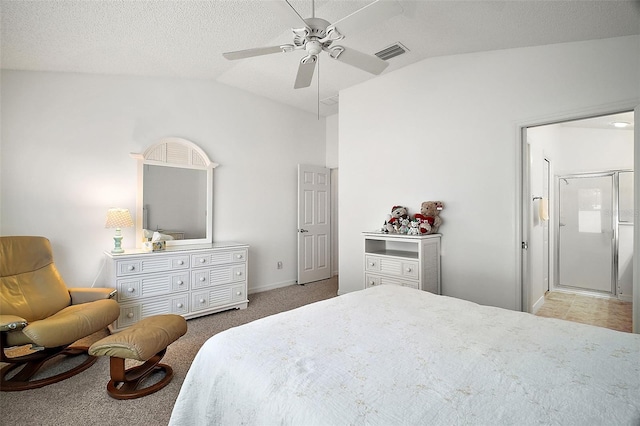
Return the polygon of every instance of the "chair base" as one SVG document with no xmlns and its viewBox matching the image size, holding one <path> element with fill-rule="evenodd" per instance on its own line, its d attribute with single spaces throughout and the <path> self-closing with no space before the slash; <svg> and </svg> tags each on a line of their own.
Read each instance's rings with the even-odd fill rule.
<svg viewBox="0 0 640 426">
<path fill-rule="evenodd" d="M 133 399 L 145 396 L 153 393 L 165 387 L 173 378 L 173 371 L 171 367 L 160 362 L 166 352 L 166 348 L 142 364 L 125 370 L 125 359 L 116 357 L 110 357 L 110 371 L 111 379 L 107 385 L 107 392 L 112 398 L 121 400 L 126 399 Z M 150 386 L 139 388 L 143 381 L 156 372 L 164 373 L 164 377 Z"/>
<path fill-rule="evenodd" d="M 87 369 L 97 361 L 97 357 L 88 355 L 87 352 L 88 347 L 64 347 L 60 348 L 50 348 L 30 354 L 11 358 L 6 356 L 3 350 L 0 356 L 0 361 L 4 362 L 9 364 L 0 370 L 0 391 L 17 391 L 28 390 L 43 387 L 69 378 Z M 55 375 L 40 379 L 34 380 L 30 380 L 41 368 L 46 362 L 58 356 L 73 357 L 85 354 L 88 358 L 80 364 L 70 369 Z M 10 373 L 19 368 L 22 369 L 9 378 L 6 378 Z"/>
</svg>

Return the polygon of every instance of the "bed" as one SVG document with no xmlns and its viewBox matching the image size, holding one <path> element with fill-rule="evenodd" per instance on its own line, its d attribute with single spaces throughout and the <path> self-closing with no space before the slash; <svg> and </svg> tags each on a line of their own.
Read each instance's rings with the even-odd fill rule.
<svg viewBox="0 0 640 426">
<path fill-rule="evenodd" d="M 219 333 L 208 340 L 197 354 L 183 384 L 172 413 L 170 425 L 238 425 L 242 424 L 327 425 L 493 425 L 497 424 L 616 425 L 640 425 L 640 335 L 626 333 L 487 306 L 398 286 L 379 286 L 347 294 L 268 317 Z"/>
</svg>

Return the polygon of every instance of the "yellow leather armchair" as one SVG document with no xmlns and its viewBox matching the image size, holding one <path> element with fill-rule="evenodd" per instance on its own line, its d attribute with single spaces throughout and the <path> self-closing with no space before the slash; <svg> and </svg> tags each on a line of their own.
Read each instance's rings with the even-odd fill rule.
<svg viewBox="0 0 640 426">
<path fill-rule="evenodd" d="M 0 390 L 5 391 L 32 389 L 60 381 L 83 371 L 95 362 L 98 358 L 87 355 L 87 347 L 71 346 L 74 342 L 103 329 L 116 320 L 120 312 L 118 303 L 112 299 L 116 291 L 109 288 L 67 288 L 54 263 L 50 242 L 45 237 L 25 236 L 0 237 L 0 362 L 6 363 L 0 371 Z M 39 379 L 36 374 L 47 360 L 60 355 L 69 356 L 85 355 L 87 359 L 67 371 Z M 29 354 L 10 357 L 6 352 L 8 348 L 32 344 Z"/>
</svg>

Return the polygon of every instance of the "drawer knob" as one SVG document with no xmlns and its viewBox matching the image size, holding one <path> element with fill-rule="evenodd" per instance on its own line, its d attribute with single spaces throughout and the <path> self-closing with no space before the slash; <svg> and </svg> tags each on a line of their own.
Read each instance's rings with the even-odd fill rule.
<svg viewBox="0 0 640 426">
<path fill-rule="evenodd" d="M 207 279 L 203 276 L 202 278 L 201 276 L 199 280 L 202 282 L 205 282 L 206 280 Z"/>
<path fill-rule="evenodd" d="M 406 270 L 408 272 L 412 272 L 412 268 L 411 267 L 407 267 Z"/>
<path fill-rule="evenodd" d="M 238 276 L 241 276 L 243 274 L 241 273 L 243 272 L 240 271 L 236 272 L 237 277 Z"/>
<path fill-rule="evenodd" d="M 370 266 L 375 266 L 375 262 L 370 262 Z"/>
<path fill-rule="evenodd" d="M 135 266 L 133 265 L 129 265 L 128 267 L 128 271 L 133 271 L 135 270 Z"/>
<path fill-rule="evenodd" d="M 130 311 L 127 315 L 128 318 L 133 318 L 134 316 L 135 315 L 131 312 Z"/>
<path fill-rule="evenodd" d="M 182 308 L 183 306 L 183 304 L 182 303 L 178 303 L 177 306 L 178 308 Z"/>
<path fill-rule="evenodd" d="M 177 284 L 180 286 L 184 284 L 183 281 L 179 280 L 178 279 Z"/>
<path fill-rule="evenodd" d="M 201 263 L 205 263 L 206 261 L 206 259 L 204 258 L 200 258 L 199 262 Z"/>
<path fill-rule="evenodd" d="M 126 290 L 130 293 L 134 293 L 135 291 L 135 289 L 131 287 L 130 287 Z"/>
<path fill-rule="evenodd" d="M 241 291 L 237 291 L 236 294 L 237 295 L 239 296 L 243 293 Z"/>
<path fill-rule="evenodd" d="M 368 283 L 372 286 L 376 285 L 375 284 L 375 281 L 372 280 Z"/>
<path fill-rule="evenodd" d="M 199 302 L 202 304 L 205 303 L 205 299 L 201 298 L 200 300 L 199 298 Z"/>
<path fill-rule="evenodd" d="M 242 254 L 238 254 L 236 257 L 238 258 L 236 259 L 242 259 L 243 257 L 243 255 Z"/>
<path fill-rule="evenodd" d="M 179 260 L 177 263 L 179 264 L 177 265 L 183 265 L 184 263 L 184 261 L 183 260 Z"/>
</svg>

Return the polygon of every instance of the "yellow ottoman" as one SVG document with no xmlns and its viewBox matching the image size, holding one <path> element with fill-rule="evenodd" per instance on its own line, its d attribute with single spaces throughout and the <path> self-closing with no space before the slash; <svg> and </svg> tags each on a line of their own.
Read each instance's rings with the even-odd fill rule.
<svg viewBox="0 0 640 426">
<path fill-rule="evenodd" d="M 110 396 L 116 399 L 133 399 L 154 393 L 168 384 L 173 376 L 173 370 L 169 365 L 159 363 L 165 354 L 169 345 L 186 333 L 187 329 L 186 321 L 181 315 L 168 314 L 154 316 L 143 319 L 130 327 L 120 332 L 104 338 L 94 343 L 89 349 L 89 354 L 95 356 L 110 356 L 110 373 L 111 379 L 107 385 L 107 391 Z M 149 386 L 138 389 L 139 385 L 153 372 L 164 372 L 164 378 Z M 132 359 L 145 362 L 139 365 L 125 370 L 125 359 Z"/>
</svg>

